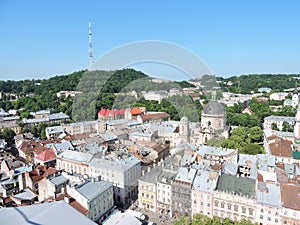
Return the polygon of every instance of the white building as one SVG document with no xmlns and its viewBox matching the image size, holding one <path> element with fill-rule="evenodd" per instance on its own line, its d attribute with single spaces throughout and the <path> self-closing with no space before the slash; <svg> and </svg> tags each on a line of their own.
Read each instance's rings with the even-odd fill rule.
<svg viewBox="0 0 300 225">
<path fill-rule="evenodd" d="M 267 116 L 269 117 L 265 117 L 264 122 L 264 128 L 265 130 L 269 130 L 272 129 L 272 125 L 273 123 L 277 125 L 278 129 L 281 130 L 283 129 L 283 123 L 286 122 L 291 126 L 293 127 L 295 122 L 295 118 L 294 117 L 278 116 Z"/>
<path fill-rule="evenodd" d="M 88 217 L 95 221 L 99 220 L 104 215 L 108 214 L 114 205 L 113 194 L 113 188 L 112 183 L 103 181 L 97 181 L 91 180 L 93 181 L 86 181 L 80 184 L 72 185 L 67 186 L 67 193 L 75 199 L 83 207 L 88 210 Z"/>
<path fill-rule="evenodd" d="M 88 163 L 89 167 L 89 175 L 92 177 L 97 177 L 101 176 L 102 180 L 108 181 L 113 183 L 115 196 L 115 202 L 118 204 L 126 204 L 136 197 L 138 189 L 137 186 L 139 177 L 141 176 L 141 165 L 139 160 L 135 157 L 129 153 L 125 153 L 121 150 L 113 154 L 104 156 L 101 158 L 94 158 Z"/>
</svg>

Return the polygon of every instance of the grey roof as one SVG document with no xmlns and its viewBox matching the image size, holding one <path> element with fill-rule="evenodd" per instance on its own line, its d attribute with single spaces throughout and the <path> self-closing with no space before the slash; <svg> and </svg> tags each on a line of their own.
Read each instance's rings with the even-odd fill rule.
<svg viewBox="0 0 300 225">
<path fill-rule="evenodd" d="M 58 152 L 68 150 L 73 150 L 74 148 L 71 143 L 71 142 L 63 140 L 62 139 L 61 143 L 54 143 L 46 144 L 47 149 L 48 148 L 51 148 L 53 145 L 54 147 Z"/>
<path fill-rule="evenodd" d="M 61 158 L 68 159 L 74 161 L 83 162 L 81 163 L 86 163 L 90 162 L 93 157 L 93 155 L 86 153 L 75 151 L 69 150 L 67 150 L 63 152 L 59 155 Z"/>
<path fill-rule="evenodd" d="M 140 162 L 137 158 L 132 155 L 128 154 L 127 158 L 123 158 L 119 159 L 116 157 L 110 155 L 106 156 L 103 158 L 94 158 L 89 162 L 89 166 L 92 167 L 99 167 L 103 169 L 105 168 L 110 170 L 122 172 L 126 171 L 136 165 L 140 164 Z"/>
<path fill-rule="evenodd" d="M 292 123 L 295 122 L 295 117 L 279 116 L 267 116 L 269 117 L 265 117 L 264 121 L 268 120 L 275 121 L 284 121 Z"/>
<path fill-rule="evenodd" d="M 217 102 L 213 101 L 212 101 L 208 103 L 204 106 L 203 111 L 204 114 L 217 115 L 221 115 L 225 113 L 225 110 L 223 105 Z"/>
<path fill-rule="evenodd" d="M 236 151 L 237 150 L 224 148 L 218 147 L 208 146 L 202 145 L 199 149 L 198 147 L 197 153 L 202 156 L 209 155 L 223 156 L 228 155 Z"/>
<path fill-rule="evenodd" d="M 157 182 L 158 180 L 158 178 L 162 172 L 162 168 L 160 167 L 154 167 L 156 168 L 152 168 L 149 172 L 145 173 L 145 175 L 141 176 L 139 179 L 139 180 L 150 183 L 154 183 L 153 184 Z"/>
<path fill-rule="evenodd" d="M 292 132 L 287 132 L 272 130 L 263 130 L 264 134 L 265 137 L 267 138 L 273 135 L 281 137 L 294 137 L 294 133 Z"/>
<path fill-rule="evenodd" d="M 56 186 L 62 185 L 63 184 L 67 182 L 68 180 L 68 178 L 67 178 L 62 175 L 58 175 L 58 176 L 53 177 L 48 180 L 51 182 Z"/>
<path fill-rule="evenodd" d="M 213 193 L 213 192 L 216 188 L 218 177 L 218 172 L 198 170 L 198 172 L 194 180 L 193 187 L 195 190 L 204 192 Z"/>
<path fill-rule="evenodd" d="M 185 167 L 180 167 L 177 174 L 175 178 L 175 180 L 184 182 L 189 183 L 191 183 L 192 184 L 194 180 L 195 176 L 197 172 L 197 169 Z"/>
<path fill-rule="evenodd" d="M 28 225 L 32 224 L 41 225 L 64 225 L 68 224 L 77 225 L 96 225 L 96 223 L 89 219 L 67 203 L 63 201 L 56 201 L 56 202 L 40 204 L 36 205 L 24 206 L 12 208 L 1 208 L 0 211 L 1 225 Z"/>
<path fill-rule="evenodd" d="M 256 193 L 257 201 L 264 204 L 269 205 L 275 206 L 277 207 L 281 207 L 281 203 L 280 198 L 281 200 L 281 195 L 280 186 L 275 184 L 266 183 L 260 182 L 258 182 L 257 191 Z"/>
<path fill-rule="evenodd" d="M 13 197 L 18 199 L 21 200 L 32 200 L 37 197 L 37 195 L 27 188 L 23 190 L 19 193 L 13 196 Z"/>
<path fill-rule="evenodd" d="M 46 127 L 46 130 L 48 134 L 63 133 L 64 131 L 62 127 L 63 126 L 54 126 L 50 127 Z"/>
<path fill-rule="evenodd" d="M 234 194 L 237 194 L 245 196 L 245 197 L 254 198 L 255 196 L 256 180 L 249 178 L 242 177 L 238 177 L 226 174 L 224 174 L 219 177 L 217 187 L 218 190 Z"/>
<path fill-rule="evenodd" d="M 274 155 L 261 154 L 257 154 L 258 163 L 258 167 L 259 169 L 264 171 L 268 171 L 268 166 L 271 167 L 275 167 L 275 162 L 276 160 Z"/>
<path fill-rule="evenodd" d="M 235 163 L 226 162 L 224 168 L 224 172 L 225 174 L 236 175 L 237 173 L 238 167 L 239 166 Z"/>
<path fill-rule="evenodd" d="M 53 114 L 49 115 L 49 120 L 51 120 L 49 121 L 54 120 L 69 119 L 69 116 L 63 113 L 55 113 L 57 114 Z"/>
<path fill-rule="evenodd" d="M 288 174 L 292 174 L 293 176 L 294 172 L 294 164 L 285 163 L 284 166 L 285 172 Z"/>
<path fill-rule="evenodd" d="M 104 181 L 96 181 L 94 182 L 88 181 L 85 182 L 76 186 L 75 189 L 83 196 L 90 201 L 92 200 L 98 196 L 102 193 L 111 188 L 112 188 L 112 183 Z"/>
</svg>

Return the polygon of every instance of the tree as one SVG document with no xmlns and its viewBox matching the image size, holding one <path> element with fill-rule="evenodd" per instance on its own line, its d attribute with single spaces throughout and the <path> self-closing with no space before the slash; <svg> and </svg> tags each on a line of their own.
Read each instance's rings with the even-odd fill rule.
<svg viewBox="0 0 300 225">
<path fill-rule="evenodd" d="M 279 129 L 276 123 L 274 121 L 271 125 L 271 129 L 274 130 L 279 131 Z"/>
<path fill-rule="evenodd" d="M 174 225 L 190 225 L 190 218 L 187 216 L 181 216 L 179 219 L 173 222 Z"/>
<path fill-rule="evenodd" d="M 289 132 L 293 132 L 294 129 L 292 125 L 290 125 L 286 120 L 285 122 L 284 120 L 283 125 L 282 131 Z"/>
<path fill-rule="evenodd" d="M 2 131 L 1 133 L 0 131 L 0 136 L 3 140 L 4 138 L 6 142 L 11 142 L 14 138 L 15 134 L 14 131 L 8 128 L 4 128 Z"/>
</svg>

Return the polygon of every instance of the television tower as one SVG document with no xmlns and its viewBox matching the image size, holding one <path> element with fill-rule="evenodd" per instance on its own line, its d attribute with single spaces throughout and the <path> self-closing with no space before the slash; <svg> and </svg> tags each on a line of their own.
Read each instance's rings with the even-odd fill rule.
<svg viewBox="0 0 300 225">
<path fill-rule="evenodd" d="M 91 22 L 89 19 L 89 68 L 91 68 L 94 63 L 93 53 L 92 42 L 92 31 L 91 26 Z"/>
</svg>

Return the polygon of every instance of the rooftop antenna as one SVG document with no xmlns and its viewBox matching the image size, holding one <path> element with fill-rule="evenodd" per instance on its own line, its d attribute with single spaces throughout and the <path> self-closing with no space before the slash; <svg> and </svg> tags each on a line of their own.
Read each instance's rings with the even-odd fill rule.
<svg viewBox="0 0 300 225">
<path fill-rule="evenodd" d="M 89 68 L 90 70 L 93 65 L 94 63 L 93 53 L 92 42 L 92 31 L 91 26 L 91 22 L 89 19 Z"/>
</svg>

